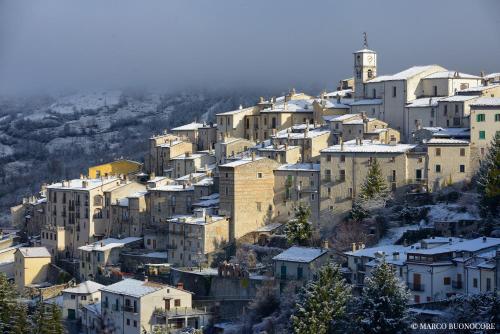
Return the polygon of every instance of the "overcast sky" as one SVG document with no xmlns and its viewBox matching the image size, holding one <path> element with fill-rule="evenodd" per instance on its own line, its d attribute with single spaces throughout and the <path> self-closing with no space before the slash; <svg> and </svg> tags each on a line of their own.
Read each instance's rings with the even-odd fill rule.
<svg viewBox="0 0 500 334">
<path fill-rule="evenodd" d="M 0 93 L 70 88 L 116 88 L 145 85 L 162 89 L 252 87 L 287 89 L 291 87 L 307 87 L 334 88 L 339 80 L 352 75 L 352 52 L 362 47 L 362 31 L 368 31 L 369 47 L 378 52 L 379 75 L 393 73 L 413 65 L 439 64 L 450 69 L 476 74 L 483 70 L 487 72 L 500 71 L 500 0 L 359 0 L 355 1 L 235 0 L 135 0 L 78 0 L 0 0 Z"/>
</svg>

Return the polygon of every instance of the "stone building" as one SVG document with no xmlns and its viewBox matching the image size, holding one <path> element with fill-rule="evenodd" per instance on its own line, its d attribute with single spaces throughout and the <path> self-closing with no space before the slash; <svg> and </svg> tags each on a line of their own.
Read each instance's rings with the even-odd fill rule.
<svg viewBox="0 0 500 334">
<path fill-rule="evenodd" d="M 479 166 L 481 161 L 485 156 L 493 138 L 496 136 L 500 135 L 500 98 L 482 97 L 474 101 L 470 106 L 470 121 L 471 165 L 475 171 Z"/>
<path fill-rule="evenodd" d="M 227 137 L 221 135 L 220 139 L 215 145 L 215 152 L 216 160 L 217 164 L 223 164 L 227 162 L 228 158 L 234 157 L 237 155 L 247 151 L 252 147 L 255 146 L 255 142 L 245 139 L 241 138 Z"/>
<path fill-rule="evenodd" d="M 105 206 L 104 192 L 126 182 L 118 178 L 108 177 L 109 178 L 89 179 L 81 178 L 52 184 L 47 186 L 47 200 L 46 225 L 41 231 L 41 245 L 47 248 L 55 258 L 72 258 L 78 256 L 77 248 L 105 237 L 106 221 L 103 217 L 103 210 Z"/>
<path fill-rule="evenodd" d="M 300 154 L 302 163 L 308 162 L 319 163 L 320 151 L 328 146 L 330 141 L 330 132 L 327 128 L 316 125 L 310 124 L 306 122 L 306 123 L 288 128 L 279 132 L 271 138 L 272 144 L 277 145 L 299 146 L 301 150 Z"/>
<path fill-rule="evenodd" d="M 193 151 L 193 144 L 185 139 L 167 133 L 159 136 L 154 136 L 149 139 L 149 149 L 145 159 L 145 171 L 149 174 L 153 173 L 158 176 L 164 176 L 173 177 L 172 172 L 173 169 L 171 160 L 175 157 L 179 156 L 187 152 L 192 153 Z"/>
<path fill-rule="evenodd" d="M 257 157 L 253 153 L 250 158 L 246 158 L 225 164 L 219 166 L 219 180 L 220 202 L 219 214 L 230 217 L 230 241 L 240 237 L 258 228 L 271 222 L 274 212 L 274 171 L 279 165 L 276 161 L 261 157 Z"/>
</svg>

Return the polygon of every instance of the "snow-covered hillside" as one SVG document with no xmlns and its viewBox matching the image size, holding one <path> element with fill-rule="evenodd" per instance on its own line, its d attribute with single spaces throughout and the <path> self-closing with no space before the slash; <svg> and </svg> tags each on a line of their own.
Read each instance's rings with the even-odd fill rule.
<svg viewBox="0 0 500 334">
<path fill-rule="evenodd" d="M 240 104 L 252 106 L 258 99 L 258 94 L 203 93 L 163 94 L 125 91 L 108 91 L 104 92 L 83 92 L 62 96 L 41 96 L 26 98 L 0 98 L 0 216 L 5 216 L 10 206 L 20 201 L 22 197 L 37 191 L 43 182 L 49 182 L 77 176 L 93 164 L 114 159 L 122 156 L 142 161 L 147 145 L 147 138 L 166 129 L 196 120 L 203 121 L 213 120 L 215 113 L 236 109 Z"/>
</svg>

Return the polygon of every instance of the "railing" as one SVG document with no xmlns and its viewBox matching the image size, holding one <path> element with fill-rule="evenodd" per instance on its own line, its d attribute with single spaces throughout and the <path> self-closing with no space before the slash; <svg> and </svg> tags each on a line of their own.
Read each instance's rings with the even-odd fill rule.
<svg viewBox="0 0 500 334">
<path fill-rule="evenodd" d="M 413 291 L 421 291 L 419 292 L 425 291 L 425 285 L 422 284 L 408 283 L 408 288 Z"/>
<path fill-rule="evenodd" d="M 137 313 L 137 309 L 136 311 L 132 305 L 126 305 L 122 307 L 122 310 L 125 312 L 133 313 Z"/>
<path fill-rule="evenodd" d="M 463 287 L 463 282 L 461 281 L 454 281 L 453 279 L 452 284 L 452 288 L 457 289 L 462 289 Z"/>
</svg>

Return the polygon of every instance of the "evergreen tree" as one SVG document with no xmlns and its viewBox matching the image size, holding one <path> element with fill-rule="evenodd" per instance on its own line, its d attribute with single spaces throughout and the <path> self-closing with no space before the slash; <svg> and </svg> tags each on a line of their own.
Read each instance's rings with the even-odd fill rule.
<svg viewBox="0 0 500 334">
<path fill-rule="evenodd" d="M 385 196 L 388 192 L 387 184 L 383 178 L 380 167 L 376 159 L 373 159 L 373 161 L 368 172 L 367 176 L 361 188 L 360 198 L 364 200 L 368 200 L 373 199 L 377 197 L 381 197 Z"/>
<path fill-rule="evenodd" d="M 499 213 L 500 201 L 500 135 L 497 135 L 491 143 L 486 157 L 482 161 L 476 177 L 477 188 L 480 195 L 480 206 L 482 217 L 495 216 Z"/>
<path fill-rule="evenodd" d="M 304 334 L 308 333 L 323 334 L 331 333 L 338 324 L 345 314 L 347 302 L 351 296 L 351 290 L 349 286 L 342 277 L 339 267 L 335 265 L 327 265 L 320 269 L 318 273 L 317 278 L 307 283 L 299 295 L 294 314 L 291 316 L 293 332 L 297 334 Z"/>
<path fill-rule="evenodd" d="M 28 316 L 27 309 L 25 305 L 19 303 L 15 307 L 12 317 L 13 322 L 10 330 L 8 334 L 24 334 L 30 332 L 31 326 Z"/>
<path fill-rule="evenodd" d="M 34 334 L 52 334 L 52 328 L 54 327 L 51 312 L 48 311 L 48 306 L 44 305 L 42 302 L 38 302 L 37 307 L 36 305 L 35 311 L 32 317 L 32 320 L 34 328 Z"/>
<path fill-rule="evenodd" d="M 51 304 L 49 308 L 50 322 L 50 333 L 55 334 L 64 334 L 65 330 L 64 329 L 62 315 L 61 309 L 56 305 L 55 304 Z"/>
<path fill-rule="evenodd" d="M 369 212 L 365 208 L 363 205 L 362 201 L 358 200 L 354 200 L 356 201 L 353 201 L 352 208 L 350 212 L 350 216 L 354 221 L 359 222 L 363 220 L 365 218 L 369 216 Z"/>
<path fill-rule="evenodd" d="M 397 277 L 392 267 L 383 260 L 374 270 L 371 277 L 366 278 L 364 287 L 361 295 L 356 302 L 356 306 L 353 315 L 355 321 L 353 325 L 357 327 L 357 332 L 368 333 L 404 333 L 409 332 L 410 328 L 411 318 L 408 309 L 408 302 L 410 295 L 407 289 L 404 285 Z"/>
<path fill-rule="evenodd" d="M 11 324 L 11 316 L 13 312 L 15 305 L 15 289 L 12 283 L 10 283 L 4 273 L 0 273 L 0 332 L 8 332 Z"/>
<path fill-rule="evenodd" d="M 311 239 L 312 235 L 312 229 L 311 225 L 308 221 L 311 213 L 310 208 L 302 204 L 300 204 L 295 210 L 295 218 L 286 224 L 285 231 L 289 244 L 307 245 Z"/>
</svg>

